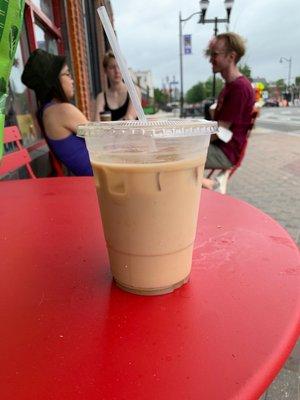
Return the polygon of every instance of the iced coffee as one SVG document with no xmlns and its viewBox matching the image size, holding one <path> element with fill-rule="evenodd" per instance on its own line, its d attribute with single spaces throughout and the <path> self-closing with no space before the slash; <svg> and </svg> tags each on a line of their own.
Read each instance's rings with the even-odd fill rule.
<svg viewBox="0 0 300 400">
<path fill-rule="evenodd" d="M 111 113 L 110 111 L 102 111 L 104 112 L 100 112 L 99 115 L 100 121 L 106 122 L 111 121 L 112 118 Z"/>
<path fill-rule="evenodd" d="M 94 173 L 112 274 L 117 284 L 126 290 L 141 294 L 160 294 L 170 292 L 188 281 L 190 273 L 193 247 L 196 230 L 203 171 L 210 134 L 215 127 L 214 123 L 192 121 L 148 122 L 147 128 L 141 128 L 142 123 L 138 122 L 111 124 L 106 133 L 111 129 L 115 131 L 115 139 L 101 149 L 96 150 L 92 143 L 100 139 L 105 140 L 104 135 L 85 135 Z M 120 125 L 126 130 L 133 131 L 130 137 L 121 137 Z"/>
</svg>

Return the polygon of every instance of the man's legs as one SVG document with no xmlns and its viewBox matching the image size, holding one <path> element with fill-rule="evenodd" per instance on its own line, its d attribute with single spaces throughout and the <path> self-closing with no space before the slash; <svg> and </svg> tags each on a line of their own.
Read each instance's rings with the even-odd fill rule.
<svg viewBox="0 0 300 400">
<path fill-rule="evenodd" d="M 208 148 L 207 158 L 205 166 L 205 169 L 229 169 L 233 166 L 232 164 L 227 157 L 222 151 L 219 147 L 211 143 Z"/>
<path fill-rule="evenodd" d="M 233 166 L 229 160 L 219 147 L 211 143 L 208 148 L 207 161 L 206 159 L 205 169 L 229 169 Z M 202 185 L 204 187 L 208 189 L 214 189 L 216 184 L 216 180 L 212 179 L 203 178 Z"/>
</svg>

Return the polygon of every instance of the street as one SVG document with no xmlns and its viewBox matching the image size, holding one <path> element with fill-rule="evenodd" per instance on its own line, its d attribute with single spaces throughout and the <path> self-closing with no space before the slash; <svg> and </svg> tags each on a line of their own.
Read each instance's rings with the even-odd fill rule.
<svg viewBox="0 0 300 400">
<path fill-rule="evenodd" d="M 270 129 L 279 133 L 288 133 L 300 135 L 300 107 L 291 107 L 280 108 L 282 107 L 265 107 L 261 108 L 261 112 L 256 124 L 258 128 Z"/>
</svg>

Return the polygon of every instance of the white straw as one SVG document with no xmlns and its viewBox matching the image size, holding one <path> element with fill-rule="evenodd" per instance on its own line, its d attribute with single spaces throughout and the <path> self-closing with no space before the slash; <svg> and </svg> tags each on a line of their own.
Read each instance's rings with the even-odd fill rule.
<svg viewBox="0 0 300 400">
<path fill-rule="evenodd" d="M 125 59 L 123 57 L 113 29 L 105 7 L 102 6 L 97 9 L 99 16 L 101 20 L 106 33 L 108 39 L 113 50 L 116 60 L 121 72 L 123 78 L 127 87 L 130 98 L 139 120 L 146 122 L 147 121 L 138 96 L 136 89 L 134 85 L 131 77 L 128 70 Z"/>
</svg>

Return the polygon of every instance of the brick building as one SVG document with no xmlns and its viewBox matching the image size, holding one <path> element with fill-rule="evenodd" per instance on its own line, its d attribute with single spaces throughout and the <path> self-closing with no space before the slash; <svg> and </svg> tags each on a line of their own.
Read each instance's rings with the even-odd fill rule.
<svg viewBox="0 0 300 400">
<path fill-rule="evenodd" d="M 48 149 L 40 131 L 36 118 L 37 105 L 34 92 L 26 88 L 21 81 L 21 74 L 30 53 L 38 47 L 55 54 L 62 54 L 66 55 L 74 80 L 76 94 L 75 103 L 89 119 L 93 118 L 94 101 L 97 93 L 106 87 L 106 81 L 102 66 L 102 57 L 109 47 L 96 10 L 104 4 L 112 21 L 113 17 L 110 0 L 25 0 L 25 6 L 23 27 L 10 78 L 9 91 L 5 124 L 6 126 L 18 124 L 23 138 L 23 143 L 28 149 L 33 160 L 33 167 L 38 176 L 48 175 L 51 167 L 48 161 Z"/>
</svg>

